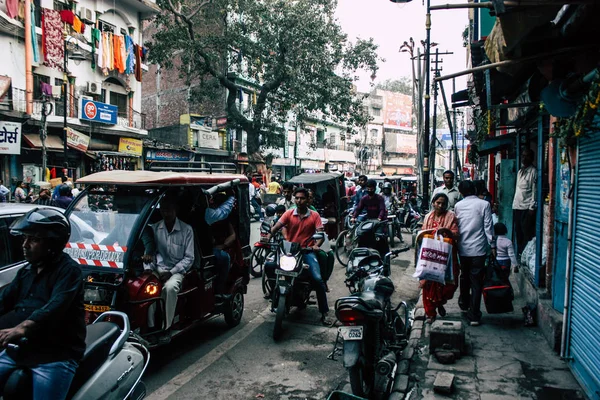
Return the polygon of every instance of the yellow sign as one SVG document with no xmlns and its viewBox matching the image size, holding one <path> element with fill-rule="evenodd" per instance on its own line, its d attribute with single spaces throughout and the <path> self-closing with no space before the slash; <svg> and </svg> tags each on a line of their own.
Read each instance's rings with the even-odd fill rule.
<svg viewBox="0 0 600 400">
<path fill-rule="evenodd" d="M 143 144 L 142 140 L 130 138 L 121 137 L 119 143 L 118 151 L 122 153 L 138 156 L 142 156 L 142 150 Z"/>
<path fill-rule="evenodd" d="M 85 304 L 84 303 L 84 308 L 86 311 L 95 312 L 103 312 L 110 311 L 110 306 L 95 305 Z"/>
</svg>

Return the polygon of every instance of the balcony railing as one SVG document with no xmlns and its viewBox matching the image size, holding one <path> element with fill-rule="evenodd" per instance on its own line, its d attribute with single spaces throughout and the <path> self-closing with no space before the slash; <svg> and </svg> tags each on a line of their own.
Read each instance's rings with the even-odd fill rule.
<svg viewBox="0 0 600 400">
<path fill-rule="evenodd" d="M 126 112 L 118 112 L 117 125 L 127 128 L 142 129 L 146 129 L 146 114 L 134 110 L 130 110 Z M 21 112 L 26 114 L 26 103 L 25 90 L 21 89 L 13 88 L 11 95 L 8 99 L 3 100 L 0 104 L 0 110 Z M 67 103 L 67 115 L 71 118 L 78 118 L 79 112 L 79 97 L 69 95 Z M 52 105 L 53 109 L 50 116 L 64 116 L 65 109 L 63 100 L 50 97 L 45 100 Z M 42 98 L 33 99 L 33 108 L 32 115 L 37 118 L 41 118 L 44 101 Z"/>
</svg>

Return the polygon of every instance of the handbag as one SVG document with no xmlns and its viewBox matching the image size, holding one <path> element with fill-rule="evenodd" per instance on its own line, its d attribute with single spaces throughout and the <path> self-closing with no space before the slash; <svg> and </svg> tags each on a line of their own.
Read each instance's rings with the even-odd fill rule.
<svg viewBox="0 0 600 400">
<path fill-rule="evenodd" d="M 445 239 L 440 235 L 436 235 L 434 231 L 434 235 L 425 235 L 423 239 L 416 267 L 416 271 L 412 276 L 421 279 L 445 284 L 446 280 L 446 272 L 452 256 L 452 246 L 450 239 Z"/>
</svg>

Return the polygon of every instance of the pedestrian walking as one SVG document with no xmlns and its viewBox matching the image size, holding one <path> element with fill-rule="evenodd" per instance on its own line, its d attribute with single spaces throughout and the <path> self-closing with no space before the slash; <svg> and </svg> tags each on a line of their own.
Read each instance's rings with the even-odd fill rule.
<svg viewBox="0 0 600 400">
<path fill-rule="evenodd" d="M 517 248 L 518 254 L 521 254 L 527 243 L 535 236 L 536 216 L 537 201 L 536 200 L 537 174 L 536 168 L 533 166 L 534 154 L 532 150 L 528 148 L 522 152 L 522 167 L 518 172 L 515 191 L 512 208 L 513 208 L 515 225 Z"/>
<path fill-rule="evenodd" d="M 460 194 L 458 190 L 454 184 L 455 175 L 453 171 L 447 169 L 443 174 L 444 185 L 439 187 L 434 190 L 433 195 L 440 193 L 444 193 L 448 199 L 448 205 L 447 209 L 450 211 L 454 211 L 455 204 L 460 200 Z"/>
<path fill-rule="evenodd" d="M 444 304 L 453 297 L 457 287 L 458 276 L 460 270 L 456 246 L 459 230 L 456 216 L 453 212 L 448 210 L 448 196 L 444 193 L 438 193 L 433 196 L 432 203 L 432 211 L 425 216 L 422 230 L 434 230 L 439 231 L 442 236 L 452 239 L 454 242 L 452 248 L 452 258 L 453 280 L 444 284 L 437 282 L 426 280 L 421 280 L 420 285 L 423 290 L 423 305 L 427 318 L 426 322 L 430 324 L 434 321 L 438 312 L 443 318 L 446 314 Z"/>
<path fill-rule="evenodd" d="M 461 181 L 458 187 L 460 193 L 464 198 L 455 205 L 455 213 L 458 220 L 459 234 L 459 242 L 458 246 L 461 264 L 459 307 L 466 312 L 471 326 L 479 326 L 482 314 L 480 310 L 483 284 L 485 278 L 486 260 L 489 248 L 496 246 L 493 242 L 493 229 L 490 203 L 477 197 L 475 187 L 472 181 Z"/>
</svg>

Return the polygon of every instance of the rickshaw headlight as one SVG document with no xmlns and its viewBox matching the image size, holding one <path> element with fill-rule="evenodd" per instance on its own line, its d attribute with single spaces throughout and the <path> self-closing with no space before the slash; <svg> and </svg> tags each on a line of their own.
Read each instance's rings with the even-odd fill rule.
<svg viewBox="0 0 600 400">
<path fill-rule="evenodd" d="M 145 285 L 143 290 L 144 294 L 151 296 L 157 295 L 159 291 L 159 288 L 157 283 L 153 282 L 150 282 Z"/>
</svg>

